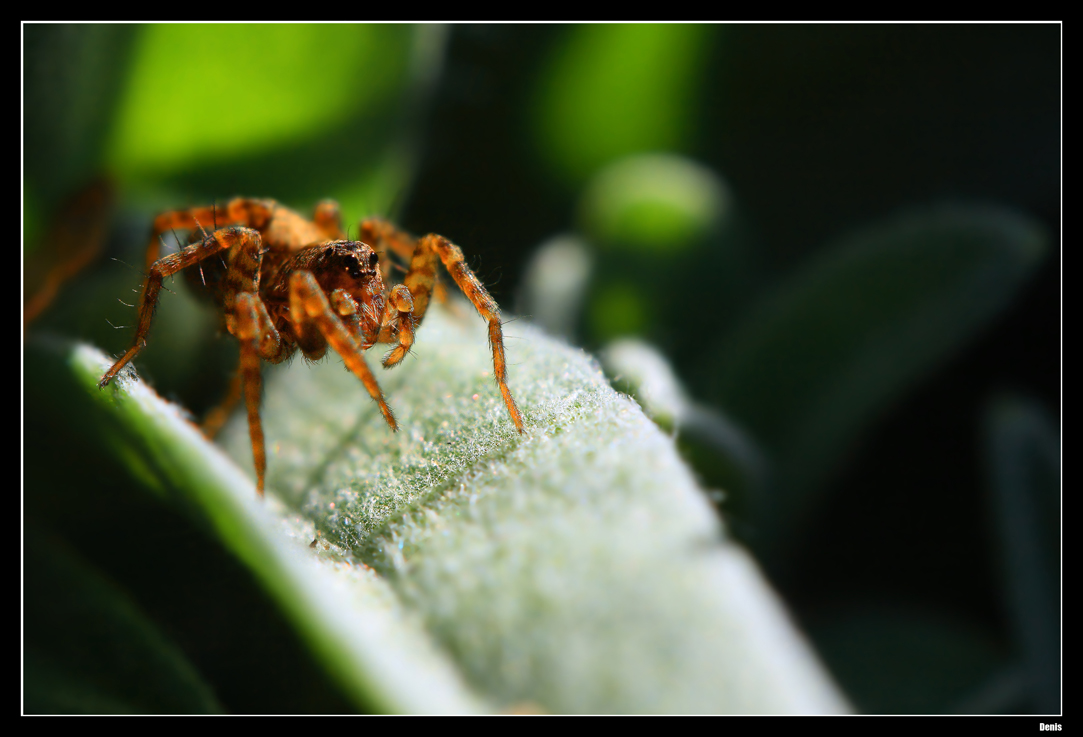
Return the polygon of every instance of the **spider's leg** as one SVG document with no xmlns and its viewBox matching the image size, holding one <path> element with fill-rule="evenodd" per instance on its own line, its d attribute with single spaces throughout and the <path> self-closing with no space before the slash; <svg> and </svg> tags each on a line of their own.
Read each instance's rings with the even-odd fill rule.
<svg viewBox="0 0 1083 737">
<path fill-rule="evenodd" d="M 271 212 L 266 203 L 260 200 L 238 198 L 229 202 L 225 208 L 219 208 L 215 205 L 184 210 L 171 211 L 160 214 L 155 219 L 146 252 L 146 264 L 148 271 L 159 258 L 160 252 L 160 237 L 167 232 L 176 230 L 197 231 L 208 225 L 214 225 L 217 230 L 217 222 L 222 219 L 225 225 L 234 224 L 259 230 L 270 220 Z"/>
<path fill-rule="evenodd" d="M 339 240 L 345 237 L 342 228 L 341 216 L 338 202 L 328 199 L 318 203 L 314 212 L 313 222 L 325 235 L 330 240 Z"/>
<path fill-rule="evenodd" d="M 382 361 L 384 368 L 390 368 L 398 364 L 406 355 L 414 344 L 416 322 L 413 299 L 409 289 L 403 285 L 397 285 L 390 292 L 384 314 L 381 320 L 381 327 L 377 341 L 383 343 L 397 342 L 397 346 L 386 355 Z"/>
<path fill-rule="evenodd" d="M 99 382 L 99 388 L 103 388 L 146 346 L 146 338 L 158 300 L 163 279 L 224 250 L 228 250 L 242 243 L 254 243 L 255 250 L 259 249 L 260 236 L 256 231 L 243 228 L 224 228 L 212 234 L 198 243 L 187 247 L 176 253 L 158 260 L 151 266 L 140 298 L 138 324 L 132 346 L 103 376 Z"/>
<path fill-rule="evenodd" d="M 372 247 L 380 256 L 380 263 L 383 280 L 387 283 L 391 278 L 394 262 L 388 256 L 388 251 L 392 252 L 401 259 L 408 263 L 415 248 L 416 240 L 389 222 L 379 218 L 370 218 L 361 222 L 360 227 L 359 239 Z"/>
<path fill-rule="evenodd" d="M 436 259 L 441 261 L 454 281 L 488 324 L 490 345 L 493 357 L 495 378 L 513 423 L 521 434 L 524 430 L 523 419 L 507 383 L 507 370 L 499 306 L 466 264 L 461 249 L 442 236 L 431 233 L 418 241 L 404 283 L 412 295 L 414 304 L 413 317 L 418 324 L 425 314 L 436 280 Z"/>
<path fill-rule="evenodd" d="M 296 333 L 303 334 L 306 325 L 311 324 L 315 326 L 334 350 L 342 357 L 346 365 L 362 382 L 371 396 L 378 404 L 385 419 L 392 430 L 397 430 L 397 423 L 374 376 L 363 359 L 360 347 L 330 303 L 311 272 L 300 270 L 293 273 L 290 278 L 290 317 Z M 336 303 L 340 308 L 348 302 L 336 296 Z"/>
<path fill-rule="evenodd" d="M 247 412 L 253 457 L 257 475 L 257 489 L 261 497 L 264 491 L 266 460 L 265 442 L 259 410 L 262 381 L 261 374 L 261 360 L 279 364 L 293 353 L 294 345 L 283 340 L 275 327 L 259 294 L 262 259 L 264 254 L 261 240 L 255 230 L 245 230 L 257 237 L 245 239 L 229 250 L 227 257 L 227 271 L 222 283 L 222 303 L 226 316 L 226 327 L 238 339 L 240 346 L 240 363 L 237 376 L 224 403 L 208 416 L 205 431 L 216 431 L 215 423 L 223 422 L 228 411 L 243 392 Z"/>
<path fill-rule="evenodd" d="M 419 241 L 382 218 L 370 218 L 363 221 L 360 226 L 360 240 L 370 245 L 381 254 L 380 261 L 383 281 L 388 284 L 391 280 L 392 269 L 395 264 L 384 255 L 389 250 L 413 268 L 413 259 Z M 447 304 L 447 288 L 438 276 L 434 276 L 434 287 L 430 290 L 439 302 Z"/>
<path fill-rule="evenodd" d="M 52 225 L 37 249 L 25 260 L 24 283 L 26 299 L 23 309 L 24 336 L 26 327 L 53 302 L 61 286 L 91 264 L 100 256 L 107 233 L 114 199 L 113 188 L 107 179 L 101 177 L 78 191 L 73 198 L 66 202 L 52 219 Z"/>
<path fill-rule="evenodd" d="M 239 371 L 247 412 L 252 450 L 257 479 L 257 491 L 262 496 L 264 492 L 266 465 L 265 441 L 260 414 L 261 374 L 261 358 L 276 362 L 283 360 L 288 349 L 270 320 L 265 306 L 256 293 L 242 292 L 236 295 L 236 307 L 233 322 L 233 330 L 240 343 L 240 367 Z"/>
<path fill-rule="evenodd" d="M 226 395 L 221 402 L 206 413 L 199 427 L 206 438 L 213 440 L 224 425 L 232 411 L 240 401 L 242 393 L 242 373 L 238 370 L 232 378 Z"/>
<path fill-rule="evenodd" d="M 339 318 L 350 335 L 362 346 L 361 350 L 365 350 L 372 345 L 366 345 L 361 326 L 362 307 L 345 289 L 334 289 L 330 295 L 329 301 L 333 311 Z M 320 339 L 316 342 L 327 344 L 317 327 L 313 325 L 316 334 Z M 325 346 L 319 350 L 326 351 Z M 324 354 L 320 353 L 319 358 Z"/>
</svg>

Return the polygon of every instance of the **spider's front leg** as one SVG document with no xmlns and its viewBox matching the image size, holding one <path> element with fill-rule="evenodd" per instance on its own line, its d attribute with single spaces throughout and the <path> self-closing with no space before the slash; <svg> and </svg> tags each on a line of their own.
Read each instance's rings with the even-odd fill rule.
<svg viewBox="0 0 1083 737">
<path fill-rule="evenodd" d="M 418 244 L 417 239 L 400 229 L 390 222 L 381 218 L 369 218 L 360 223 L 360 239 L 375 248 L 380 255 L 382 277 L 385 283 L 390 283 L 393 273 L 396 268 L 406 271 L 390 258 L 390 253 L 394 253 L 396 257 L 413 268 L 412 260 Z M 447 304 L 448 297 L 446 284 L 433 273 L 432 295 L 443 304 Z"/>
<path fill-rule="evenodd" d="M 507 384 L 507 370 L 499 306 L 466 264 L 461 249 L 442 236 L 433 233 L 415 241 L 386 220 L 372 219 L 363 222 L 361 228 L 362 238 L 373 243 L 381 244 L 402 255 L 412 249 L 409 268 L 403 280 L 411 295 L 413 304 L 412 319 L 413 325 L 421 322 L 433 294 L 440 296 L 436 267 L 438 261 L 442 262 L 454 281 L 488 323 L 490 344 L 493 356 L 495 378 L 511 418 L 518 432 L 524 432 L 523 418 Z M 389 356 L 395 361 L 385 361 L 385 366 L 394 365 L 406 354 L 395 349 Z M 385 338 L 382 331 L 380 342 L 394 342 Z"/>
<path fill-rule="evenodd" d="M 176 253 L 158 260 L 151 266 L 141 295 L 138 309 L 139 319 L 133 343 L 126 353 L 111 366 L 98 383 L 99 388 L 103 388 L 146 346 L 146 339 L 161 290 L 163 279 L 216 254 L 236 247 L 258 252 L 262 246 L 259 232 L 246 228 L 232 227 L 221 229 L 206 237 L 200 242 L 187 247 Z"/>
<path fill-rule="evenodd" d="M 397 430 L 397 422 L 387 403 L 377 382 L 363 358 L 362 347 L 347 328 L 338 312 L 347 312 L 347 319 L 359 309 L 356 301 L 343 290 L 337 289 L 331 294 L 338 310 L 334 310 L 312 272 L 301 270 L 290 275 L 290 318 L 297 335 L 303 335 L 308 326 L 314 326 L 328 343 L 343 359 L 345 364 L 362 382 L 372 398 L 377 402 L 386 421 L 393 431 Z"/>
<path fill-rule="evenodd" d="M 431 234 L 419 240 L 415 249 L 409 270 L 404 279 L 404 283 L 413 295 L 415 308 L 415 318 L 420 321 L 427 307 L 436 279 L 436 262 L 438 257 L 454 281 L 488 324 L 489 339 L 494 365 L 494 375 L 512 421 L 519 433 L 524 433 L 523 418 L 507 383 L 507 368 L 500 314 L 498 305 L 466 264 L 461 249 L 441 235 Z"/>
</svg>

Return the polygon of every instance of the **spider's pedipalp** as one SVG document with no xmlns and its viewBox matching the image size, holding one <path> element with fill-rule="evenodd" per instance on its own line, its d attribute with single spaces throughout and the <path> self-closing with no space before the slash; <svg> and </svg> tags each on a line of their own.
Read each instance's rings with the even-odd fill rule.
<svg viewBox="0 0 1083 737">
<path fill-rule="evenodd" d="M 411 293 L 404 285 L 397 285 L 391 291 L 382 321 L 379 342 L 389 343 L 395 341 L 396 330 L 398 345 L 385 356 L 382 363 L 385 368 L 390 368 L 398 364 L 410 350 L 414 342 L 416 318 L 414 314 L 414 305 Z"/>
<path fill-rule="evenodd" d="M 362 382 L 371 396 L 378 404 L 385 419 L 392 430 L 397 430 L 398 426 L 377 382 L 364 360 L 360 347 L 332 307 L 313 274 L 307 271 L 294 271 L 290 277 L 290 317 L 296 331 L 303 330 L 306 325 L 311 324 L 317 328 L 327 342 L 343 359 L 346 365 Z"/>
</svg>

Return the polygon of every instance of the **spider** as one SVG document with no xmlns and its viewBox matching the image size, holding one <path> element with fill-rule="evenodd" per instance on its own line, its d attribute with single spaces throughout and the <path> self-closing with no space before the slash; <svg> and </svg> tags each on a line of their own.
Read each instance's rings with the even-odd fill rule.
<svg viewBox="0 0 1083 737">
<path fill-rule="evenodd" d="M 186 269 L 188 280 L 214 298 L 223 327 L 240 342 L 239 374 L 223 407 L 230 407 L 244 395 L 259 496 L 264 494 L 266 463 L 265 443 L 260 415 L 261 361 L 278 364 L 290 358 L 298 348 L 310 361 L 323 357 L 330 345 L 374 398 L 392 432 L 399 426 L 362 354 L 378 342 L 395 345 L 381 361 L 386 369 L 398 365 L 412 348 L 417 328 L 438 285 L 436 267 L 438 259 L 487 323 L 496 381 L 517 432 L 523 433 L 523 418 L 509 389 L 499 307 L 465 263 L 461 250 L 441 235 L 431 234 L 416 240 L 386 221 L 372 218 L 361 223 L 360 240 L 348 240 L 342 231 L 337 203 L 326 201 L 317 206 L 312 221 L 270 199 L 235 198 L 224 209 L 209 207 L 164 212 L 155 219 L 147 254 L 148 273 L 138 307 L 138 322 L 132 346 L 104 373 L 97 386 L 104 389 L 144 347 L 164 278 Z M 178 229 L 201 233 L 202 237 L 176 253 L 159 259 L 159 244 L 163 232 Z M 389 250 L 410 262 L 402 283 L 388 288 L 392 264 L 377 254 Z M 228 222 L 207 235 L 200 223 Z"/>
</svg>

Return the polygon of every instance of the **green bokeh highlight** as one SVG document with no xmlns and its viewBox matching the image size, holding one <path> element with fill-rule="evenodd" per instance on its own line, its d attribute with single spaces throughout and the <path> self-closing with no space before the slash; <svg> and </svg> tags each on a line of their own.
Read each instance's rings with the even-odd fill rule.
<svg viewBox="0 0 1083 737">
<path fill-rule="evenodd" d="M 623 159 L 607 167 L 592 179 L 580 201 L 580 217 L 585 233 L 602 247 L 626 246 L 639 252 L 668 255 L 690 249 L 721 225 L 729 209 L 729 196 L 720 178 L 704 166 L 682 157 L 659 154 L 649 154 Z"/>
<path fill-rule="evenodd" d="M 695 134 L 695 103 L 703 57 L 717 29 L 699 25 L 622 24 L 618 25 L 584 25 L 573 28 L 564 46 L 558 49 L 539 86 L 534 107 L 535 134 L 546 163 L 560 179 L 580 183 L 597 168 L 614 159 L 637 152 L 687 149 Z"/>
<path fill-rule="evenodd" d="M 618 337 L 641 334 L 648 326 L 650 321 L 648 304 L 641 291 L 636 285 L 626 281 L 617 281 L 600 286 L 590 303 L 590 312 L 589 317 L 592 334 L 598 336 L 600 340 L 611 340 Z"/>
<path fill-rule="evenodd" d="M 402 84 L 407 71 L 411 26 L 302 25 L 181 25 L 148 25 L 138 40 L 128 85 L 110 143 L 108 160 L 117 169 L 165 170 L 223 157 L 247 155 L 334 130 L 360 111 L 392 94 Z"/>
</svg>

